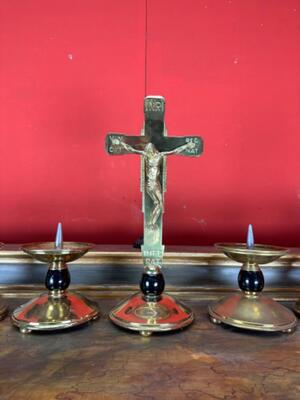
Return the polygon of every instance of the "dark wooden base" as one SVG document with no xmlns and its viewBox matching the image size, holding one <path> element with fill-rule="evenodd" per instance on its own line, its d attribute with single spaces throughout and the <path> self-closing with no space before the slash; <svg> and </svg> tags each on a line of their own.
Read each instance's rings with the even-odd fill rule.
<svg viewBox="0 0 300 400">
<path fill-rule="evenodd" d="M 108 319 L 108 312 L 122 297 L 110 298 L 96 298 L 103 316 L 100 320 L 69 331 L 53 333 L 33 333 L 29 335 L 23 335 L 12 326 L 8 317 L 0 323 L 0 400 L 169 400 L 209 400 L 218 399 L 251 400 L 255 399 L 274 400 L 296 400 L 300 398 L 299 378 L 300 374 L 300 331 L 298 327 L 295 333 L 289 335 L 277 333 L 254 333 L 212 324 L 209 320 L 207 313 L 208 301 L 202 300 L 184 301 L 195 313 L 195 323 L 184 330 L 170 334 L 158 334 L 145 339 L 136 333 L 125 331 L 113 325 Z M 10 311 L 28 299 L 14 299 L 8 299 Z M 292 306 L 292 302 L 283 304 Z"/>
</svg>

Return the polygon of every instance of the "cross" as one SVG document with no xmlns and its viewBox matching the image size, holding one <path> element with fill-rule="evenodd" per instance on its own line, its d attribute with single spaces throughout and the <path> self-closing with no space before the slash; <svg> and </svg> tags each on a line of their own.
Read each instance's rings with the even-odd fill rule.
<svg viewBox="0 0 300 400">
<path fill-rule="evenodd" d="M 162 263 L 164 248 L 162 244 L 162 222 L 163 206 L 164 202 L 163 195 L 166 190 L 166 156 L 174 154 L 192 157 L 197 157 L 203 152 L 203 142 L 201 138 L 197 136 L 173 137 L 167 137 L 167 133 L 164 121 L 165 107 L 165 99 L 160 96 L 149 96 L 144 99 L 144 110 L 145 118 L 144 127 L 140 136 L 131 136 L 115 133 L 108 134 L 106 137 L 106 150 L 111 155 L 137 154 L 142 156 L 141 189 L 143 196 L 144 230 L 144 243 L 142 247 L 142 252 L 145 266 L 149 269 L 156 269 L 161 267 Z"/>
</svg>

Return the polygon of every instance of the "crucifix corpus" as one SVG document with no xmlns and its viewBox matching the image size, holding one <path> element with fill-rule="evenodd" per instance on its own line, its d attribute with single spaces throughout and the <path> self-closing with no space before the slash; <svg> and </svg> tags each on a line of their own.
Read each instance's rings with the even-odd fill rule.
<svg viewBox="0 0 300 400">
<path fill-rule="evenodd" d="M 199 136 L 168 137 L 164 121 L 165 101 L 162 96 L 147 96 L 144 101 L 145 122 L 140 136 L 131 136 L 115 133 L 108 134 L 106 138 L 106 150 L 111 155 L 118 155 L 135 154 L 140 155 L 142 160 L 141 179 L 141 190 L 143 194 L 144 230 L 144 243 L 142 247 L 142 253 L 144 264 L 144 272 L 140 283 L 141 293 L 135 294 L 112 310 L 110 316 L 113 322 L 125 328 L 139 331 L 143 336 L 148 336 L 157 331 L 167 331 L 181 328 L 193 322 L 193 313 L 188 309 L 169 295 L 163 294 L 164 286 L 164 279 L 161 270 L 163 258 L 164 247 L 162 243 L 162 217 L 164 210 L 164 193 L 166 189 L 166 162 L 167 156 L 176 155 L 195 157 L 199 156 L 203 150 L 203 141 Z"/>
</svg>

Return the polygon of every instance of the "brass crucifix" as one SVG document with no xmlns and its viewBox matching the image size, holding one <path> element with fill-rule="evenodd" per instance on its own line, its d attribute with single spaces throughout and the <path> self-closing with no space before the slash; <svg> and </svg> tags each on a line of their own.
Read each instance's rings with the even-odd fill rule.
<svg viewBox="0 0 300 400">
<path fill-rule="evenodd" d="M 198 156 L 203 152 L 203 142 L 201 138 L 196 136 L 176 137 L 167 137 L 167 134 L 164 121 L 165 105 L 165 101 L 163 97 L 159 96 L 147 96 L 144 101 L 144 108 L 145 118 L 144 127 L 140 136 L 130 136 L 114 133 L 108 134 L 106 138 L 106 150 L 111 155 L 136 154 L 142 156 L 141 187 L 143 194 L 144 232 L 144 244 L 142 247 L 142 253 L 145 267 L 150 270 L 156 270 L 162 266 L 164 247 L 162 243 L 162 216 L 164 209 L 164 193 L 166 190 L 166 156 L 173 155 L 180 155 L 193 157 Z"/>
</svg>

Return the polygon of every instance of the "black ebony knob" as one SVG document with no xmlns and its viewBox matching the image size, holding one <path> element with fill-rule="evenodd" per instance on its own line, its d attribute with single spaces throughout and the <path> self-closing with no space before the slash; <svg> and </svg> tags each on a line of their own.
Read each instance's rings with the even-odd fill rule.
<svg viewBox="0 0 300 400">
<path fill-rule="evenodd" d="M 66 267 L 62 269 L 58 270 L 53 270 L 49 269 L 46 276 L 45 283 L 46 287 L 49 291 L 58 290 L 66 290 L 68 287 L 70 283 L 70 276 L 69 271 Z"/>
<path fill-rule="evenodd" d="M 238 276 L 238 282 L 239 286 L 242 291 L 251 292 L 261 292 L 264 286 L 264 278 L 263 274 L 261 270 L 255 271 L 248 271 L 241 269 Z"/>
<path fill-rule="evenodd" d="M 142 276 L 140 283 L 140 287 L 142 292 L 146 298 L 147 299 L 151 299 L 155 300 L 156 299 L 163 293 L 165 285 L 163 274 L 161 272 L 153 274 L 143 273 Z"/>
</svg>

